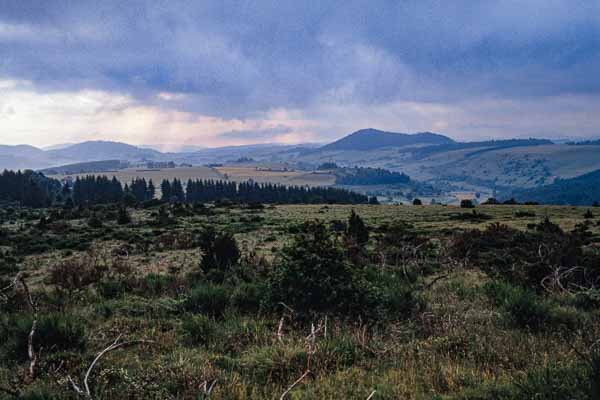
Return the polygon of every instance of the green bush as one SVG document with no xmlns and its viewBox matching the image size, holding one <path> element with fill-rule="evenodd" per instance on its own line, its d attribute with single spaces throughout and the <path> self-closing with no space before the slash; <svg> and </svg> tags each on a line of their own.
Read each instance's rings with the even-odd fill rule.
<svg viewBox="0 0 600 400">
<path fill-rule="evenodd" d="M 95 287 L 99 295 L 106 299 L 113 299 L 122 297 L 129 289 L 128 285 L 124 281 L 120 280 L 111 279 L 109 280 L 104 280 L 97 283 Z"/>
<path fill-rule="evenodd" d="M 178 284 L 176 277 L 169 275 L 150 273 L 137 281 L 136 286 L 136 292 L 145 297 L 156 297 L 176 291 Z"/>
<path fill-rule="evenodd" d="M 197 286 L 192 289 L 185 303 L 185 307 L 188 311 L 196 313 L 201 313 L 213 316 L 222 316 L 229 303 L 229 294 L 225 288 L 220 285 L 205 283 Z"/>
<path fill-rule="evenodd" d="M 227 273 L 231 270 L 232 266 L 237 264 L 241 255 L 235 238 L 230 233 L 217 233 L 214 229 L 210 228 L 202 233 L 199 238 L 200 248 L 202 252 L 202 256 L 200 265 L 202 270 L 206 273 L 210 280 L 221 283 L 225 278 Z"/>
<path fill-rule="evenodd" d="M 589 373 L 589 368 L 581 363 L 562 365 L 552 363 L 542 368 L 527 372 L 523 377 L 517 379 L 512 383 L 502 385 L 488 382 L 479 387 L 467 390 L 463 394 L 448 398 L 454 400 L 527 400 L 531 399 L 558 400 L 593 400 L 597 399 L 590 384 Z"/>
<path fill-rule="evenodd" d="M 362 299 L 360 303 L 365 314 L 384 319 L 401 319 L 409 317 L 415 312 L 423 308 L 424 304 L 422 297 L 418 296 L 415 283 L 404 275 L 400 273 L 388 272 L 383 272 L 370 270 L 365 273 L 360 285 L 360 291 Z"/>
<path fill-rule="evenodd" d="M 264 298 L 265 288 L 261 285 L 253 283 L 240 283 L 233 291 L 231 298 L 231 304 L 233 307 L 241 312 L 252 313 L 259 311 L 262 302 Z"/>
<path fill-rule="evenodd" d="M 217 329 L 216 330 L 215 322 L 205 315 L 193 315 L 195 316 L 190 316 L 184 319 L 182 326 L 183 332 L 190 342 L 191 344 L 198 345 L 207 345 L 212 340 Z"/>
<path fill-rule="evenodd" d="M 76 316 L 54 313 L 41 316 L 38 320 L 37 328 L 35 332 L 34 341 L 34 348 L 38 351 L 43 346 L 45 352 L 72 350 L 82 351 L 86 345 L 85 324 Z M 30 315 L 10 315 L 3 321 L 2 346 L 9 358 L 21 360 L 27 359 L 28 341 L 28 336 L 32 326 L 33 320 Z"/>
<path fill-rule="evenodd" d="M 357 304 L 358 291 L 354 284 L 354 272 L 341 247 L 333 240 L 333 236 L 327 227 L 321 222 L 307 222 L 302 229 L 302 233 L 296 235 L 294 242 L 281 250 L 279 258 L 271 272 L 269 278 L 268 305 L 275 308 L 281 301 L 302 314 L 314 312 L 351 312 Z"/>
<path fill-rule="evenodd" d="M 530 290 L 502 282 L 492 282 L 485 285 L 484 289 L 486 293 L 494 302 L 502 307 L 508 314 L 511 322 L 517 327 L 537 332 L 541 331 L 548 328 L 566 328 L 569 332 L 575 329 L 582 324 L 579 315 L 573 310 L 568 310 L 558 307 L 547 300 L 540 297 Z"/>
</svg>

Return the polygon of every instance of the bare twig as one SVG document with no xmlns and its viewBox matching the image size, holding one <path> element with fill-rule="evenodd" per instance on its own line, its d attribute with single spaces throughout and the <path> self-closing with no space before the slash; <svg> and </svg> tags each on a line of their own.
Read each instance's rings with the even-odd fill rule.
<svg viewBox="0 0 600 400">
<path fill-rule="evenodd" d="M 369 396 L 368 396 L 366 400 L 371 400 L 375 394 L 376 392 L 376 390 L 373 390 Z"/>
<path fill-rule="evenodd" d="M 73 380 L 69 375 L 68 379 L 71 384 L 73 388 L 78 394 L 90 399 L 92 398 L 90 389 L 89 384 L 89 378 L 93 369 L 102 357 L 106 354 L 117 349 L 134 345 L 147 343 L 149 344 L 154 343 L 154 341 L 140 340 L 136 340 L 121 342 L 120 341 L 122 335 L 119 335 L 112 344 L 107 347 L 99 352 L 88 368 L 85 375 L 83 383 L 85 390 L 82 390 Z"/>
<path fill-rule="evenodd" d="M 30 361 L 29 370 L 28 368 L 29 375 L 29 379 L 33 379 L 35 375 L 35 368 L 37 364 L 39 357 L 39 352 L 37 353 L 35 352 L 34 343 L 34 338 L 37 327 L 38 319 L 38 311 L 37 307 L 34 302 L 30 291 L 26 282 L 22 274 L 18 274 L 15 278 L 15 282 L 19 282 L 23 288 L 29 306 L 32 312 L 33 316 L 32 326 L 29 333 L 28 338 L 28 356 Z"/>
<path fill-rule="evenodd" d="M 295 314 L 295 311 L 290 307 L 284 303 L 282 302 L 277 303 L 281 305 L 286 309 L 287 309 L 290 313 Z"/>
<path fill-rule="evenodd" d="M 280 343 L 283 343 L 283 329 L 284 317 L 282 317 L 279 322 L 277 334 L 277 338 Z"/>
<path fill-rule="evenodd" d="M 446 273 L 435 278 L 425 286 L 425 289 L 430 289 L 434 284 L 443 279 L 444 279 L 450 275 L 450 273 Z"/>
<path fill-rule="evenodd" d="M 287 394 L 303 380 L 311 373 L 310 370 L 306 370 L 301 377 L 296 380 L 284 393 L 280 396 L 280 400 L 283 400 Z"/>
<path fill-rule="evenodd" d="M 217 379 L 211 380 L 209 385 L 209 381 L 204 381 L 202 385 L 202 392 L 203 390 L 202 397 L 203 399 L 207 399 L 209 397 L 217 382 Z"/>
</svg>

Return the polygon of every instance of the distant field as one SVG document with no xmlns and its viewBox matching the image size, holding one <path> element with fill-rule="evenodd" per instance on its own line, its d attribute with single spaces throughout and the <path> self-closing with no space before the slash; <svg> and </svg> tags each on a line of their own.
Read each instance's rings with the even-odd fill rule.
<svg viewBox="0 0 600 400">
<path fill-rule="evenodd" d="M 335 175 L 328 173 L 323 173 L 299 171 L 268 170 L 258 169 L 254 167 L 232 167 L 227 166 L 215 168 L 219 173 L 226 175 L 230 180 L 237 181 L 246 181 L 251 179 L 257 182 L 267 182 L 288 185 L 329 186 L 335 184 Z"/>
<path fill-rule="evenodd" d="M 263 170 L 248 166 L 240 167 L 229 167 L 229 166 L 213 168 L 200 166 L 190 167 L 159 169 L 140 169 L 130 168 L 117 171 L 93 173 L 89 173 L 52 176 L 57 179 L 62 179 L 70 176 L 74 179 L 79 176 L 94 175 L 105 175 L 110 177 L 114 176 L 123 183 L 127 183 L 136 178 L 144 178 L 148 180 L 152 179 L 156 183 L 160 183 L 163 179 L 167 179 L 171 180 L 175 178 L 182 180 L 184 183 L 189 179 L 216 179 L 236 181 L 238 182 L 252 180 L 261 183 L 270 183 L 287 185 L 330 186 L 335 183 L 335 175 L 327 173 L 316 173 L 301 171 L 297 171 Z"/>
</svg>

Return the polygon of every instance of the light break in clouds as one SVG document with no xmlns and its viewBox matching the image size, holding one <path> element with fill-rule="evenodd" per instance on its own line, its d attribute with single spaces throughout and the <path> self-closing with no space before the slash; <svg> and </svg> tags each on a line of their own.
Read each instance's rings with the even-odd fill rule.
<svg viewBox="0 0 600 400">
<path fill-rule="evenodd" d="M 0 143 L 45 145 L 95 139 L 123 141 L 138 144 L 167 143 L 212 146 L 266 142 L 296 143 L 329 141 L 363 127 L 409 132 L 435 131 L 466 140 L 495 137 L 593 137 L 600 133 L 600 2 L 575 0 L 485 1 L 341 1 L 319 2 L 273 1 L 240 2 L 236 1 L 51 1 L 4 0 L 0 9 Z"/>
</svg>

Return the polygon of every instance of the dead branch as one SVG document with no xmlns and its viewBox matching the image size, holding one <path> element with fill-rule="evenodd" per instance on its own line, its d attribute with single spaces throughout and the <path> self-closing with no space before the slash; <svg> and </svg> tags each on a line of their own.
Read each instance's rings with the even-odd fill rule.
<svg viewBox="0 0 600 400">
<path fill-rule="evenodd" d="M 279 322 L 277 334 L 277 338 L 280 343 L 283 343 L 283 329 L 284 317 L 282 317 Z"/>
<path fill-rule="evenodd" d="M 368 396 L 366 400 L 371 400 L 375 394 L 376 392 L 376 390 L 373 390 L 369 396 Z"/>
<path fill-rule="evenodd" d="M 203 390 L 202 397 L 203 399 L 207 399 L 210 395 L 211 394 L 213 389 L 217 382 L 217 379 L 211 380 L 209 385 L 209 381 L 204 381 L 202 385 L 202 392 Z"/>
<path fill-rule="evenodd" d="M 15 282 L 20 283 L 23 288 L 29 306 L 33 315 L 32 327 L 28 336 L 28 355 L 30 362 L 28 371 L 29 375 L 28 377 L 31 381 L 35 376 L 35 368 L 39 359 L 39 353 L 42 351 L 36 353 L 34 347 L 34 338 L 37 327 L 38 319 L 38 311 L 37 307 L 34 302 L 30 291 L 26 282 L 22 274 L 20 272 L 15 278 Z"/>
<path fill-rule="evenodd" d="M 280 400 L 283 400 L 287 394 L 303 380 L 311 373 L 310 370 L 306 370 L 300 378 L 299 378 L 289 387 L 283 393 L 280 397 Z"/>
<path fill-rule="evenodd" d="M 425 286 L 425 289 L 430 289 L 434 284 L 443 279 L 447 278 L 450 274 L 451 273 L 446 273 L 435 278 Z"/>
<path fill-rule="evenodd" d="M 106 354 L 110 352 L 120 348 L 127 347 L 139 344 L 148 344 L 155 343 L 154 341 L 140 340 L 136 340 L 121 342 L 120 341 L 122 335 L 119 335 L 112 344 L 107 347 L 99 352 L 88 368 L 85 375 L 83 383 L 85 390 L 82 390 L 73 380 L 70 376 L 67 377 L 73 388 L 78 394 L 90 399 L 92 398 L 91 391 L 89 385 L 89 378 L 94 368 L 101 358 Z"/>
<path fill-rule="evenodd" d="M 282 302 L 277 303 L 281 305 L 284 307 L 284 308 L 288 310 L 291 314 L 295 314 L 295 310 L 290 307 L 284 303 Z"/>
</svg>

